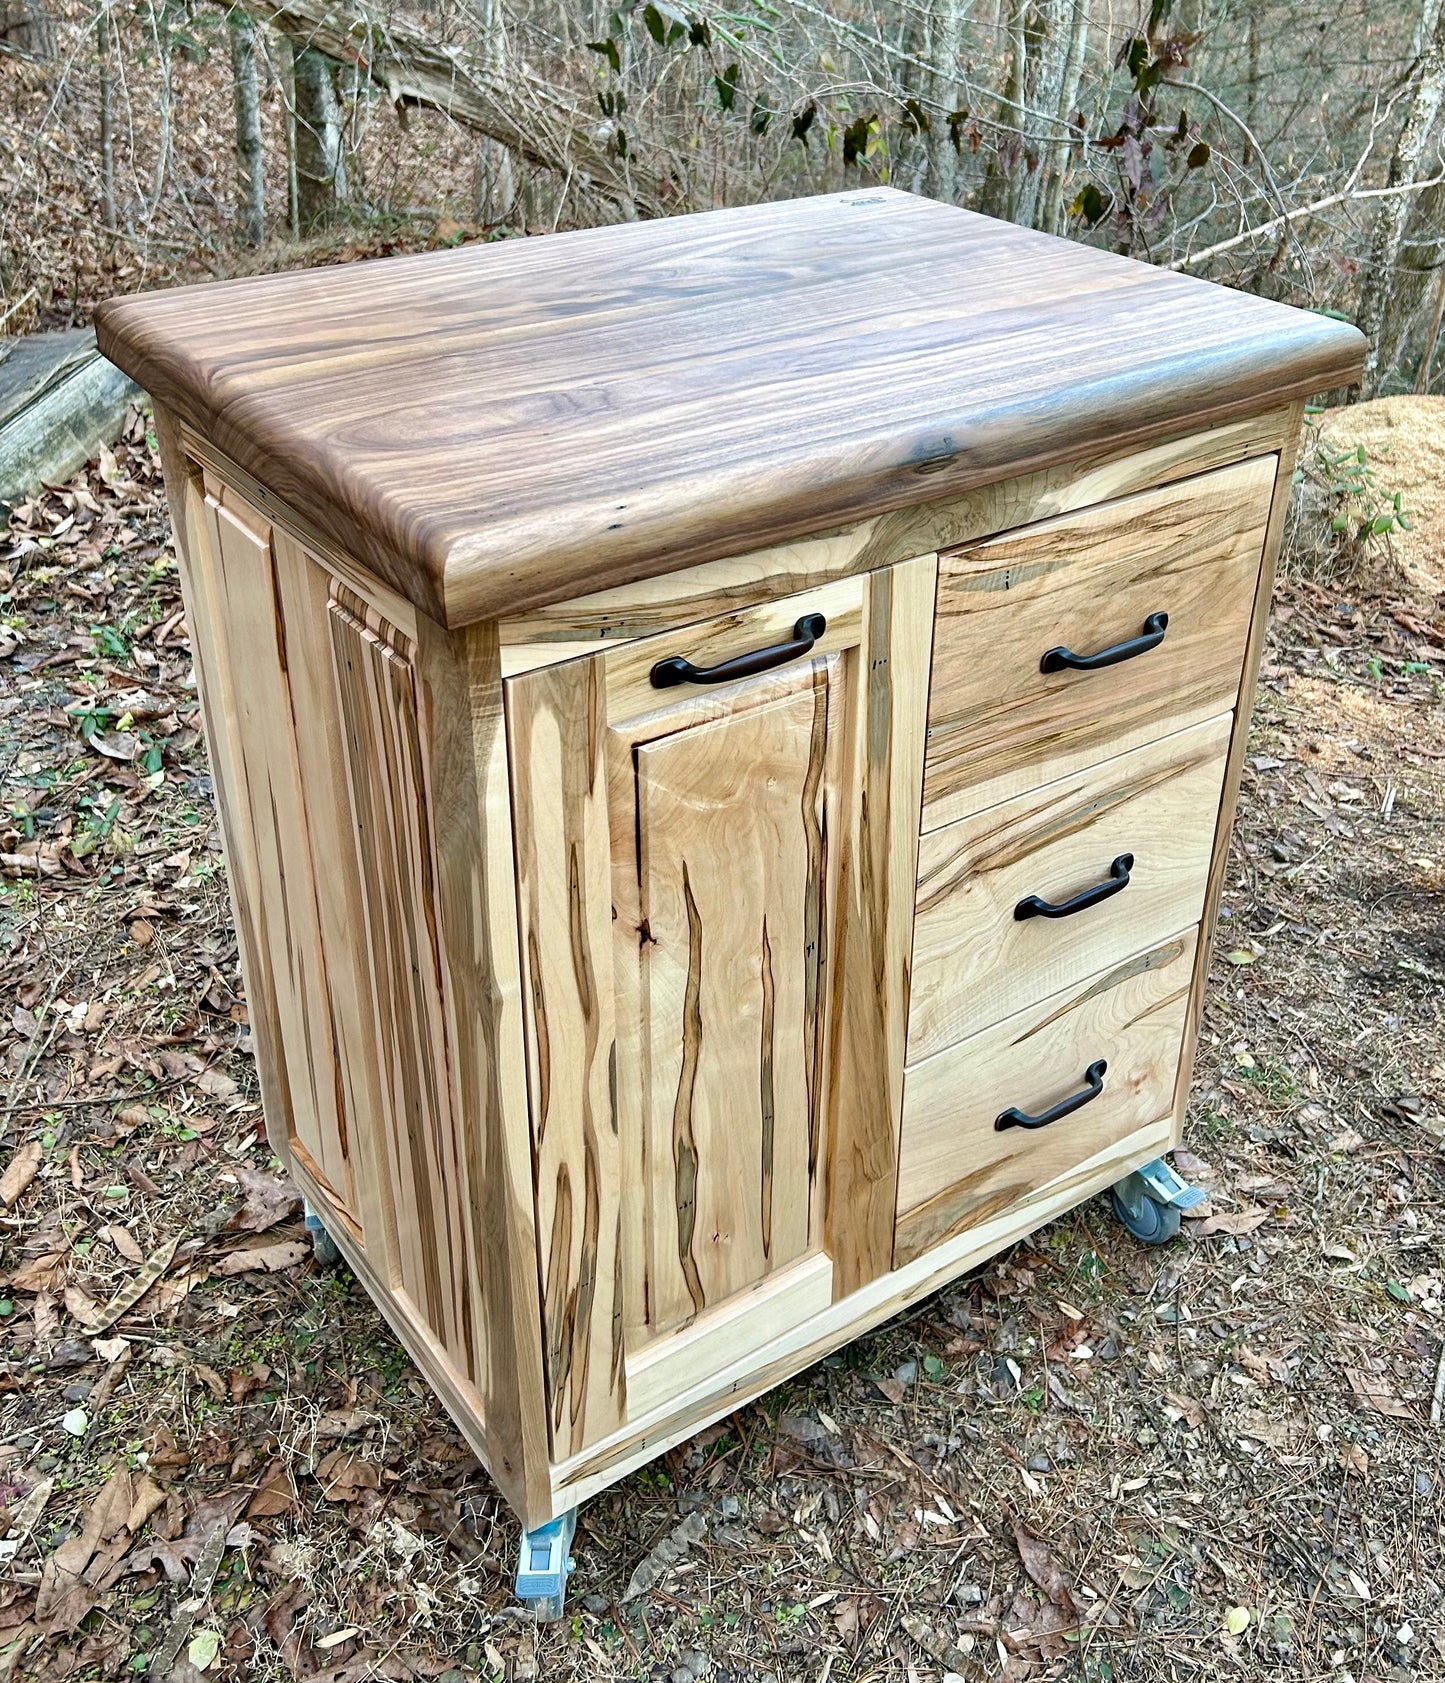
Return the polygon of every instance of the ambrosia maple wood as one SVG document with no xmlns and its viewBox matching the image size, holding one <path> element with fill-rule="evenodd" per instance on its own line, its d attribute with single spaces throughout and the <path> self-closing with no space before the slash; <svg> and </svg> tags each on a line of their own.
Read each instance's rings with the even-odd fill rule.
<svg viewBox="0 0 1445 1683">
<path fill-rule="evenodd" d="M 102 342 L 156 394 L 271 1131 L 295 1177 L 521 1516 L 535 1525 L 1164 1150 L 1178 1137 L 1302 394 L 1355 377 L 1361 343 L 1348 328 L 885 191 L 118 303 L 103 313 Z"/>
</svg>

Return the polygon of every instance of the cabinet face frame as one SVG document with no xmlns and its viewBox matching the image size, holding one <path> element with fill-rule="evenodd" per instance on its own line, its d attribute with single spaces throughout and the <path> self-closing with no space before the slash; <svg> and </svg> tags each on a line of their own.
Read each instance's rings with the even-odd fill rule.
<svg viewBox="0 0 1445 1683">
<path fill-rule="evenodd" d="M 545 1333 L 554 1453 L 561 1459 L 621 1426 L 641 1400 L 654 1407 L 691 1380 L 700 1364 L 766 1341 L 782 1326 L 797 1324 L 889 1267 L 935 561 L 931 555 L 587 658 L 545 667 L 506 681 Z M 678 654 L 707 665 L 786 639 L 807 613 L 823 613 L 827 629 L 807 654 L 772 672 L 722 686 L 658 690 L 648 677 L 655 662 Z M 746 1068 L 746 1038 L 759 1030 L 758 1060 L 737 1125 L 753 1141 L 728 1177 L 715 1159 L 733 1148 L 706 1084 Z M 736 896 L 745 929 L 727 918 L 726 859 L 709 860 L 714 881 L 680 878 L 689 834 L 701 844 L 707 834 L 761 880 Z M 770 962 L 769 916 L 780 940 L 815 944 L 813 978 L 781 976 Z M 744 1023 L 731 1021 L 710 977 L 731 970 Z M 778 1049 L 781 1034 L 807 1036 L 806 1070 Z M 708 777 L 736 790 L 737 804 L 708 793 Z M 749 1165 L 762 1138 L 761 1187 Z"/>
</svg>

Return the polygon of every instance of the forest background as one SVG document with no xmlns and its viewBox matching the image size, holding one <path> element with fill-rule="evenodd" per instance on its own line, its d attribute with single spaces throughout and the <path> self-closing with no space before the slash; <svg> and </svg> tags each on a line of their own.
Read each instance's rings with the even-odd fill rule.
<svg viewBox="0 0 1445 1683">
<path fill-rule="evenodd" d="M 439 0 L 381 5 L 341 0 L 0 0 L 0 334 L 75 324 L 114 291 L 886 182 L 1359 322 L 1371 344 L 1364 395 L 1428 389 L 1439 379 L 1445 282 L 1444 28 L 1439 0 L 1416 5 L 1348 0 L 974 0 L 724 0 L 733 10 L 681 8 L 664 0 L 609 8 L 597 0 Z"/>
</svg>

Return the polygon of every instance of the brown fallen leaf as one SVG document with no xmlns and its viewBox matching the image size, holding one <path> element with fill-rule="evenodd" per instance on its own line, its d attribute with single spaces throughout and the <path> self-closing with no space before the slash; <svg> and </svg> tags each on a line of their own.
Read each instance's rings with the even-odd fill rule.
<svg viewBox="0 0 1445 1683">
<path fill-rule="evenodd" d="M 1387 1417 L 1408 1420 L 1418 1418 L 1412 1405 L 1397 1395 L 1384 1380 L 1355 1367 L 1344 1369 L 1352 1390 L 1358 1399 L 1375 1411 Z"/>
<path fill-rule="evenodd" d="M 1245 1236 L 1253 1232 L 1269 1219 L 1269 1209 L 1248 1206 L 1239 1212 L 1224 1212 L 1213 1214 L 1203 1221 L 1196 1224 L 1193 1230 L 1196 1235 L 1203 1236 L 1220 1233 L 1235 1237 Z"/>
<path fill-rule="evenodd" d="M 1180 1393 L 1165 1390 L 1166 1397 L 1180 1412 L 1188 1426 L 1196 1431 L 1202 1424 L 1207 1412 L 1205 1405 L 1196 1399 Z"/>
<path fill-rule="evenodd" d="M 47 1292 L 56 1284 L 66 1262 L 66 1253 L 55 1251 L 40 1254 L 18 1268 L 10 1277 L 9 1284 L 15 1290 L 30 1292 Z"/>
<path fill-rule="evenodd" d="M 283 1461 L 278 1458 L 272 1460 L 263 1470 L 255 1484 L 255 1489 L 246 1509 L 246 1517 L 250 1519 L 269 1518 L 290 1512 L 296 1506 L 297 1496 L 291 1473 Z"/>
<path fill-rule="evenodd" d="M 234 1251 L 213 1266 L 212 1272 L 219 1275 L 230 1276 L 252 1271 L 279 1272 L 296 1266 L 311 1256 L 311 1245 L 305 1241 L 286 1241 Z"/>
<path fill-rule="evenodd" d="M 75 1628 L 95 1603 L 98 1592 L 82 1579 L 101 1545 L 124 1531 L 133 1500 L 129 1472 L 123 1465 L 115 1470 L 85 1513 L 79 1533 L 60 1544 L 43 1566 L 35 1611 L 36 1620 L 52 1635 L 67 1633 Z"/>
<path fill-rule="evenodd" d="M 635 1569 L 622 1598 L 625 1602 L 647 1593 L 675 1563 L 681 1560 L 706 1533 L 708 1520 L 701 1512 L 694 1511 L 653 1547 Z"/>
<path fill-rule="evenodd" d="M 244 1195 L 244 1202 L 229 1219 L 227 1226 L 230 1231 L 262 1233 L 301 1210 L 302 1198 L 294 1183 L 284 1177 L 265 1171 L 238 1166 L 235 1172 Z"/>
<path fill-rule="evenodd" d="M 356 1500 L 364 1490 L 380 1489 L 380 1471 L 376 1464 L 365 1459 L 359 1451 L 338 1449 L 329 1453 L 316 1467 L 315 1475 L 326 1497 L 334 1502 L 347 1502 Z"/>
<path fill-rule="evenodd" d="M 117 1223 L 109 1225 L 101 1230 L 101 1236 L 105 1238 L 124 1259 L 134 1264 L 141 1264 L 144 1260 L 144 1254 L 136 1240 L 127 1228 Z"/>
<path fill-rule="evenodd" d="M 142 1475 L 134 1490 L 131 1508 L 126 1520 L 126 1529 L 133 1535 L 137 1534 L 153 1513 L 163 1506 L 166 1500 L 166 1492 L 147 1475 Z"/>
<path fill-rule="evenodd" d="M 1074 1599 L 1072 1581 L 1062 1569 L 1049 1546 L 1014 1515 L 1006 1510 L 1020 1557 L 1028 1576 L 1049 1598 L 1055 1605 L 1076 1618 L 1077 1607 Z"/>
<path fill-rule="evenodd" d="M 55 1342 L 59 1327 L 59 1316 L 53 1296 L 47 1291 L 43 1290 L 36 1295 L 33 1311 L 33 1345 L 40 1354 L 48 1354 Z"/>
<path fill-rule="evenodd" d="M 64 1289 L 63 1298 L 67 1311 L 84 1326 L 92 1326 L 97 1323 L 100 1311 L 98 1305 L 77 1285 L 67 1285 Z"/>
<path fill-rule="evenodd" d="M 1368 1453 L 1359 1444 L 1347 1443 L 1340 1446 L 1337 1456 L 1339 1466 L 1349 1475 L 1357 1476 L 1363 1479 L 1368 1479 L 1370 1460 Z"/>
<path fill-rule="evenodd" d="M 88 1332 L 94 1334 L 105 1330 L 140 1301 L 170 1265 L 180 1240 L 178 1234 L 155 1252 L 133 1278 L 96 1311 L 95 1318 L 82 1321 Z"/>
<path fill-rule="evenodd" d="M 218 1496 L 201 1498 L 194 1504 L 180 1538 L 150 1537 L 135 1545 L 126 1557 L 126 1571 L 136 1574 L 158 1563 L 171 1583 L 185 1584 L 189 1579 L 188 1566 L 200 1567 L 214 1558 L 217 1564 L 236 1517 L 247 1500 L 247 1491 L 231 1489 Z"/>
<path fill-rule="evenodd" d="M 142 745 L 139 735 L 133 732 L 105 732 L 95 731 L 86 736 L 87 744 L 105 757 L 120 762 L 130 762 L 135 760 L 141 751 Z"/>
<path fill-rule="evenodd" d="M 1267 1388 L 1274 1382 L 1268 1359 L 1244 1346 L 1238 1352 L 1238 1360 L 1245 1373 L 1261 1388 Z"/>
<path fill-rule="evenodd" d="M 132 1348 L 126 1340 L 117 1340 L 124 1346 L 110 1362 L 105 1372 L 95 1386 L 87 1400 L 87 1407 L 93 1420 L 98 1418 L 101 1411 L 107 1406 L 128 1369 L 133 1353 Z"/>
<path fill-rule="evenodd" d="M 198 1089 L 211 1097 L 221 1100 L 233 1097 L 239 1090 L 238 1084 L 234 1079 L 218 1069 L 212 1067 L 206 1069 L 197 1079 L 195 1084 Z"/>
<path fill-rule="evenodd" d="M 0 1180 L 0 1204 L 7 1208 L 12 1207 L 38 1174 L 43 1158 L 43 1151 L 40 1142 L 32 1141 L 21 1145 L 12 1155 Z"/>
</svg>

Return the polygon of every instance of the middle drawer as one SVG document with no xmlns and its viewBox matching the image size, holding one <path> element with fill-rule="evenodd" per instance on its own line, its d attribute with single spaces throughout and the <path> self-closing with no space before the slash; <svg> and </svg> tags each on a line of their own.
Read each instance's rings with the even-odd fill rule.
<svg viewBox="0 0 1445 1683">
<path fill-rule="evenodd" d="M 915 1063 L 1028 1005 L 1200 920 L 1233 717 L 1225 714 L 984 810 L 921 838 L 906 1062 Z"/>
</svg>

